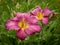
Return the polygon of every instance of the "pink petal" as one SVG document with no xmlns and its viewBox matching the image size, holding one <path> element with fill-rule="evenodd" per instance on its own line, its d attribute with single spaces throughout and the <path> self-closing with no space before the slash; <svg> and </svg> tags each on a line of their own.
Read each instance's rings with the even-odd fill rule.
<svg viewBox="0 0 60 45">
<path fill-rule="evenodd" d="M 25 39 L 27 35 L 24 30 L 20 30 L 16 33 L 16 37 L 22 40 L 24 40 Z"/>
<path fill-rule="evenodd" d="M 24 17 L 26 20 L 30 18 L 30 13 L 23 13 Z"/>
<path fill-rule="evenodd" d="M 17 23 L 16 21 L 8 20 L 6 24 L 6 28 L 10 30 L 19 30 L 19 26 L 18 28 Z"/>
<path fill-rule="evenodd" d="M 47 16 L 53 12 L 48 9 L 49 8 L 44 8 L 43 10 L 44 16 Z"/>
<path fill-rule="evenodd" d="M 36 9 L 33 10 L 32 13 L 34 15 L 38 14 L 36 13 L 39 12 L 41 11 L 41 8 L 38 6 L 37 5 Z"/>
<path fill-rule="evenodd" d="M 49 17 L 44 17 L 42 20 L 43 24 L 46 24 L 44 25 L 48 24 L 49 19 L 47 18 Z"/>
<path fill-rule="evenodd" d="M 17 12 L 16 15 L 18 16 L 16 16 L 20 22 L 21 19 L 25 19 L 27 21 L 30 17 L 30 13 L 23 13 Z M 14 20 L 17 20 L 15 17 Z"/>
<path fill-rule="evenodd" d="M 21 12 L 17 12 L 16 15 L 17 17 L 21 17 Z"/>
<path fill-rule="evenodd" d="M 21 13 L 25 16 L 21 17 L 23 18 L 29 23 L 36 24 L 38 21 L 35 17 L 30 15 L 30 13 Z M 32 21 L 33 21 L 33 22 L 32 23 Z"/>
<path fill-rule="evenodd" d="M 30 25 L 30 29 L 31 27 L 33 31 L 36 32 L 40 32 L 41 31 L 41 27 L 38 25 Z"/>
<path fill-rule="evenodd" d="M 28 29 L 25 30 L 26 34 L 31 36 L 32 35 L 36 32 L 40 32 L 41 31 L 41 27 L 38 25 L 32 25 L 30 24 Z"/>
<path fill-rule="evenodd" d="M 38 20 L 33 16 L 29 16 L 31 17 L 28 19 L 27 19 L 30 24 L 38 24 Z"/>
<path fill-rule="evenodd" d="M 24 13 L 18 12 L 16 13 L 17 17 L 21 17 L 19 18 L 23 17 L 27 17 L 31 14 L 27 13 Z"/>
<path fill-rule="evenodd" d="M 21 18 L 15 17 L 13 18 L 11 18 L 11 20 L 16 21 L 18 22 L 20 19 Z"/>
<path fill-rule="evenodd" d="M 29 28 L 25 30 L 26 34 L 31 36 L 32 35 L 36 32 L 31 28 Z"/>
</svg>

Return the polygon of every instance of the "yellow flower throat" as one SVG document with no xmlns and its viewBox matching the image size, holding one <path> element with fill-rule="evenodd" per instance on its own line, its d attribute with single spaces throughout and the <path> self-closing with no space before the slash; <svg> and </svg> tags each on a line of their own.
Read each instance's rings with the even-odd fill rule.
<svg viewBox="0 0 60 45">
<path fill-rule="evenodd" d="M 41 20 L 44 16 L 43 17 L 43 13 L 39 12 L 37 12 L 36 20 L 37 18 L 37 20 Z"/>
<path fill-rule="evenodd" d="M 27 22 L 23 19 L 18 23 L 18 26 L 23 30 L 29 27 Z"/>
</svg>

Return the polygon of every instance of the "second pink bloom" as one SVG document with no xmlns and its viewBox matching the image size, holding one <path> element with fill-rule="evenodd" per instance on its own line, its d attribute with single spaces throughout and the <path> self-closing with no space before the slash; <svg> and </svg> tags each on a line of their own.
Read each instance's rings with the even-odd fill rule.
<svg viewBox="0 0 60 45">
<path fill-rule="evenodd" d="M 36 16 L 34 17 L 38 20 L 41 20 L 43 23 L 44 24 L 46 25 L 47 24 L 49 20 L 48 16 L 53 13 L 51 12 L 53 11 L 51 11 L 47 8 L 42 9 L 38 6 L 37 5 L 36 9 L 35 9 L 31 12 L 33 16 Z"/>
</svg>

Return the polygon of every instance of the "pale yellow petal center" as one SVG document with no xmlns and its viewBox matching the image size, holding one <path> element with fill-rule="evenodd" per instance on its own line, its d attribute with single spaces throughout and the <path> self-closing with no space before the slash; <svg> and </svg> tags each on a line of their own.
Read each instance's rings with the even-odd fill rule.
<svg viewBox="0 0 60 45">
<path fill-rule="evenodd" d="M 37 14 L 36 19 L 39 20 L 43 19 L 43 17 L 44 17 L 42 12 L 37 12 Z"/>
<path fill-rule="evenodd" d="M 23 18 L 18 24 L 19 27 L 23 30 L 29 27 L 27 21 L 26 22 Z"/>
</svg>

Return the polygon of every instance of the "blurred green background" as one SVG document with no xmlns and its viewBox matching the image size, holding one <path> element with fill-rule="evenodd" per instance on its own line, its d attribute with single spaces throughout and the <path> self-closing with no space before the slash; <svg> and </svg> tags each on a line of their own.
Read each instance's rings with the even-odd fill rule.
<svg viewBox="0 0 60 45">
<path fill-rule="evenodd" d="M 0 0 L 0 45 L 60 45 L 60 0 Z M 43 8 L 47 7 L 51 9 L 52 11 L 57 12 L 56 16 L 50 20 L 49 24 L 47 25 L 46 26 L 41 24 L 42 28 L 43 27 L 41 32 L 39 33 L 37 33 L 31 36 L 32 37 L 29 36 L 25 39 L 27 40 L 20 41 L 22 40 L 18 39 L 15 37 L 16 31 L 7 31 L 5 28 L 5 24 L 8 19 L 12 17 L 14 12 L 26 12 L 30 11 L 30 10 L 35 8 L 38 4 L 41 8 Z"/>
</svg>

